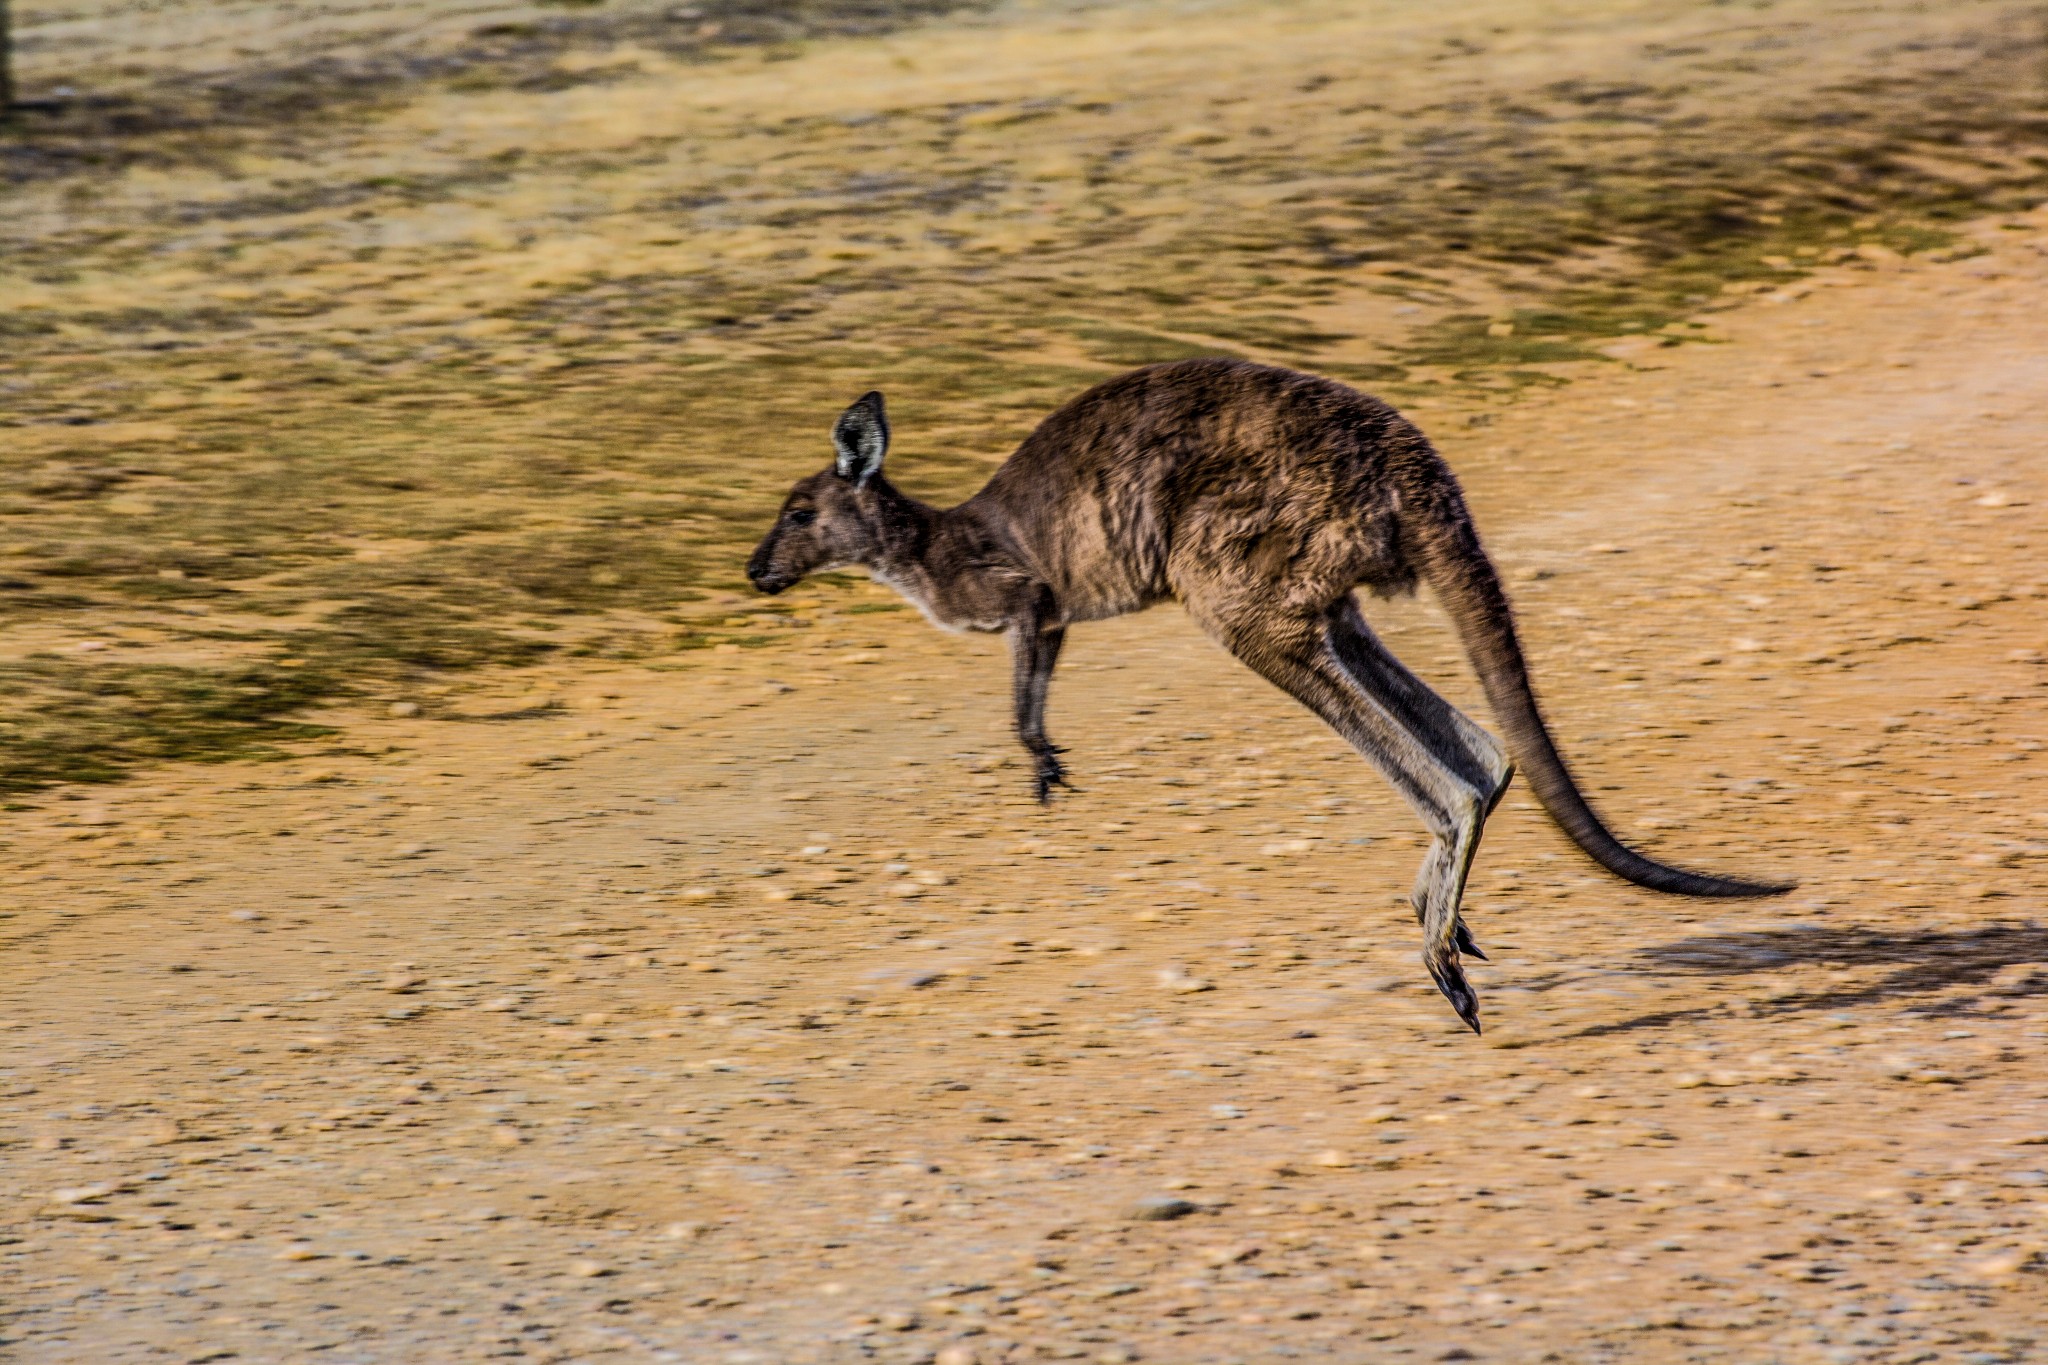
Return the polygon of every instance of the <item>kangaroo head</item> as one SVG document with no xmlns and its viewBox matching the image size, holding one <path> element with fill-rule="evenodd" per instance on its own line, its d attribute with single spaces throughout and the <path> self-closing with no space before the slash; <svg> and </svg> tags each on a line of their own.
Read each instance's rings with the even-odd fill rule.
<svg viewBox="0 0 2048 1365">
<path fill-rule="evenodd" d="M 881 393 L 871 390 L 841 414 L 832 431 L 836 457 L 832 467 L 798 482 L 787 496 L 777 520 L 749 559 L 746 574 L 757 590 L 777 594 L 815 571 L 870 561 L 880 552 L 879 503 L 883 490 L 877 479 L 890 437 Z"/>
</svg>

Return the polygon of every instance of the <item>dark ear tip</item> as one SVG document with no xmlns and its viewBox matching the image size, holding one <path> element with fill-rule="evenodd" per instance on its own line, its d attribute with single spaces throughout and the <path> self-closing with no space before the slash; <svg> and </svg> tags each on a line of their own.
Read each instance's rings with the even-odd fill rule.
<svg viewBox="0 0 2048 1365">
<path fill-rule="evenodd" d="M 878 390 L 870 390 L 858 399 L 856 405 L 869 407 L 878 413 L 884 411 L 884 401 L 883 394 Z"/>
</svg>

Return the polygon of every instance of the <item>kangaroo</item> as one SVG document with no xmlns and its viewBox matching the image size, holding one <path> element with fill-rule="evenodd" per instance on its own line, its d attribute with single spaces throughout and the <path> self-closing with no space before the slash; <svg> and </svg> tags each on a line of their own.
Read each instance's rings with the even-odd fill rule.
<svg viewBox="0 0 2048 1365">
<path fill-rule="evenodd" d="M 1461 952 L 1484 960 L 1459 914 L 1482 829 L 1520 766 L 1545 811 L 1596 864 L 1645 889 L 1699 897 L 1754 897 L 1788 892 L 1794 884 L 1727 879 L 1668 867 L 1621 844 L 1589 806 L 1556 748 L 1533 692 L 1510 606 L 1450 468 L 1420 431 L 1386 403 L 1324 377 L 1228 359 L 1198 359 L 1139 368 L 1084 392 L 1044 420 L 972 498 L 945 510 L 903 495 L 881 473 L 891 434 L 881 393 L 866 393 L 836 420 L 834 465 L 797 483 L 746 567 L 751 583 L 771 595 L 824 568 L 863 565 L 944 628 L 1007 633 L 1013 655 L 1015 731 L 1034 762 L 1036 797 L 1047 802 L 1068 776 L 1044 723 L 1049 684 L 1069 625 L 1127 614 L 1175 597 L 1210 637 L 1333 728 L 1395 787 L 1433 834 L 1412 893 L 1430 976 L 1466 1025 L 1479 1032 L 1478 1001 L 1460 966 Z M 1361 586 L 1382 597 L 1410 592 L 1426 581 L 1453 620 L 1507 741 L 1505 746 L 1412 674 L 1370 630 L 1353 592 Z"/>
</svg>

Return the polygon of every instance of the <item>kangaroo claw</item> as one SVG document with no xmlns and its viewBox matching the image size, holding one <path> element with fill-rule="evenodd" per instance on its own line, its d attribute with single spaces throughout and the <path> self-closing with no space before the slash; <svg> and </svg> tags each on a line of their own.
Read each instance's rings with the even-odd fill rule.
<svg viewBox="0 0 2048 1365">
<path fill-rule="evenodd" d="M 1037 755 L 1035 779 L 1036 797 L 1041 804 L 1050 804 L 1052 791 L 1055 786 L 1076 790 L 1068 779 L 1064 767 L 1055 756 L 1063 750 L 1050 747 Z"/>
<path fill-rule="evenodd" d="M 1490 961 L 1486 954 L 1477 946 L 1464 922 L 1460 919 L 1456 924 L 1454 930 L 1456 948 L 1462 954 L 1467 955 L 1482 961 Z"/>
</svg>

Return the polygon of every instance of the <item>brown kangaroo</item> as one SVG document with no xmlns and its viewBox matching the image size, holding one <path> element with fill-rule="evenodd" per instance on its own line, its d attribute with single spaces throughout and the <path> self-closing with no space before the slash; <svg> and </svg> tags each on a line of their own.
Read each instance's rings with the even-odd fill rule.
<svg viewBox="0 0 2048 1365">
<path fill-rule="evenodd" d="M 1040 800 L 1067 776 L 1043 723 L 1047 691 L 1067 625 L 1129 613 L 1175 597 L 1216 641 L 1324 720 L 1395 786 L 1433 833 L 1412 897 L 1425 937 L 1424 960 L 1437 986 L 1475 1033 L 1478 1002 L 1459 964 L 1460 950 L 1483 959 L 1460 918 L 1459 906 L 1484 825 L 1520 764 L 1544 809 L 1591 859 L 1624 879 L 1653 890 L 1708 898 L 1781 894 L 1793 885 L 1728 879 L 1672 868 L 1625 847 L 1590 808 L 1556 749 L 1534 696 L 1509 604 L 1451 470 L 1419 430 L 1385 403 L 1325 378 L 1223 358 L 1147 366 L 1092 388 L 1049 416 L 971 499 L 944 510 L 903 495 L 880 474 L 890 435 L 880 393 L 866 393 L 834 425 L 835 465 L 798 483 L 746 567 L 752 584 L 771 595 L 824 568 L 863 565 L 945 628 L 1008 633 L 1015 663 L 1015 727 L 1034 760 Z M 1426 580 L 1453 619 L 1508 743 L 1505 747 L 1401 665 L 1369 628 L 1353 594 L 1360 585 L 1383 597 L 1411 590 Z"/>
</svg>

